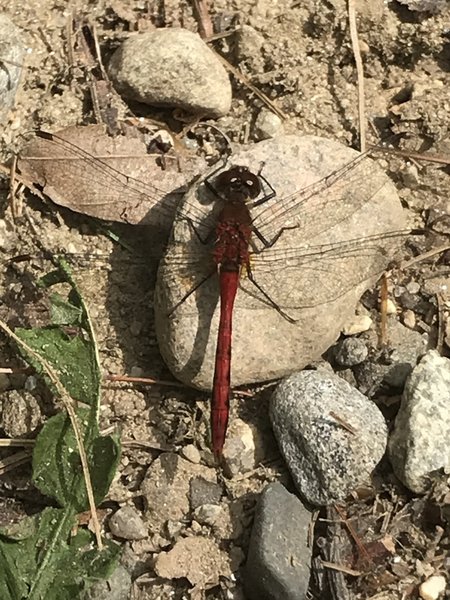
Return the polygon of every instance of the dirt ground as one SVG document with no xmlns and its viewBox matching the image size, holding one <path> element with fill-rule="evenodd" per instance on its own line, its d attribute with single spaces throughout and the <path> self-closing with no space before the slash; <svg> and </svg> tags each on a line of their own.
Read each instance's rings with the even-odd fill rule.
<svg viewBox="0 0 450 600">
<path fill-rule="evenodd" d="M 74 272 L 92 314 L 105 373 L 141 375 L 174 382 L 158 352 L 152 310 L 157 261 L 161 249 L 143 228 L 113 225 L 122 242 L 136 249 L 131 255 L 104 235 L 94 221 L 26 195 L 26 208 L 14 226 L 6 203 L 6 178 L 2 193 L 3 232 L 2 251 L 5 258 L 21 254 L 37 257 L 5 273 L 1 290 L 2 316 L 17 326 L 40 322 L 31 279 L 48 268 L 40 258 L 42 248 L 67 251 L 87 259 L 74 262 Z M 318 135 L 358 147 L 358 90 L 345 1 L 217 1 L 211 10 L 216 24 L 225 23 L 234 33 L 215 40 L 211 45 L 284 112 L 283 131 Z M 52 0 L 0 2 L 1 8 L 21 30 L 26 50 L 23 74 L 15 105 L 0 132 L 0 162 L 5 162 L 24 145 L 21 135 L 36 128 L 55 132 L 69 125 L 94 123 L 85 72 L 69 67 L 66 30 L 72 16 L 87 17 L 95 26 L 105 62 L 121 41 L 131 32 L 181 26 L 197 32 L 191 4 L 173 0 L 161 2 L 78 0 L 69 4 Z M 398 149 L 450 158 L 450 40 L 448 8 L 435 14 L 410 11 L 399 2 L 357 1 L 359 35 L 365 70 L 365 96 L 369 143 L 376 143 L 395 133 L 406 134 L 397 145 Z M 132 500 L 138 509 L 147 511 L 141 487 L 148 470 L 163 452 L 194 444 L 202 455 L 208 451 L 208 396 L 195 390 L 168 385 L 147 387 L 105 384 L 102 423 L 116 426 L 126 442 L 119 473 L 111 491 L 108 508 L 117 508 L 118 503 Z M 424 572 L 416 567 L 434 536 L 420 526 L 416 515 L 427 503 L 396 487 L 388 474 L 381 498 L 388 510 L 405 510 L 410 528 L 401 530 L 406 571 L 352 581 L 352 591 L 358 598 L 412 598 Z M 437 208 L 449 215 L 449 165 L 390 157 L 382 163 L 395 183 L 411 225 L 424 228 Z M 155 557 L 181 534 L 179 530 L 163 543 L 155 535 L 147 540 L 126 543 L 125 559 L 136 578 L 130 598 L 141 599 L 202 597 L 215 598 L 245 598 L 239 580 L 226 579 L 206 591 L 196 589 L 196 597 L 187 579 L 165 579 L 154 572 Z M 253 511 L 259 492 L 274 478 L 288 483 L 288 473 L 269 433 L 269 440 L 262 467 L 222 484 L 231 507 L 238 515 L 239 531 L 230 533 L 225 526 L 211 534 L 219 547 L 239 565 L 246 553 Z M 230 114 L 211 122 L 235 141 L 257 141 L 255 121 L 263 105 L 244 84 L 232 77 L 233 101 Z M 233 402 L 232 417 L 261 423 L 265 432 L 270 429 L 266 408 L 270 389 L 251 389 L 251 394 Z M 29 480 L 29 465 L 4 474 L 0 489 L 26 508 L 36 507 L 36 496 Z M 139 106 L 146 116 L 166 120 L 174 130 L 182 125 L 170 112 Z M 431 265 L 420 263 L 400 281 L 421 280 Z M 45 392 L 38 387 L 42 415 L 51 415 L 55 409 Z M 23 385 L 24 377 L 2 378 L 2 390 Z M 432 284 L 427 283 L 425 300 L 438 312 Z M 15 366 L 12 348 L 2 348 L 2 363 Z M 185 522 L 182 534 L 195 536 L 198 530 Z M 424 245 L 417 253 L 432 249 Z"/>
</svg>

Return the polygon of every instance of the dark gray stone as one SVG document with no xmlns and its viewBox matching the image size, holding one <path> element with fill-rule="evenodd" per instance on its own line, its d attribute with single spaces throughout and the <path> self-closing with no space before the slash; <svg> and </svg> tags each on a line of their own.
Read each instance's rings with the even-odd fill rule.
<svg viewBox="0 0 450 600">
<path fill-rule="evenodd" d="M 349 367 L 362 363 L 368 357 L 368 350 L 364 341 L 358 338 L 350 337 L 341 341 L 338 345 L 335 354 L 336 361 L 340 366 Z"/>
<path fill-rule="evenodd" d="M 219 504 L 222 493 L 222 489 L 219 484 L 209 481 L 201 477 L 196 477 L 191 480 L 189 490 L 189 497 L 191 510 L 194 510 L 205 504 Z"/>
<path fill-rule="evenodd" d="M 245 567 L 243 582 L 248 597 L 252 600 L 301 600 L 305 597 L 308 587 L 310 575 L 311 550 L 308 546 L 308 535 L 311 518 L 311 514 L 296 496 L 290 493 L 279 483 L 272 483 L 263 490 L 256 512 L 251 537 L 247 562 Z"/>
<path fill-rule="evenodd" d="M 389 344 L 387 350 L 373 360 L 368 360 L 356 366 L 353 370 L 359 390 L 370 397 L 376 394 L 379 390 L 387 385 L 401 390 L 404 386 L 407 378 L 415 367 L 419 358 L 427 351 L 427 336 L 412 330 L 395 320 L 389 320 L 388 327 Z M 375 346 L 377 341 L 374 336 L 373 345 Z"/>
</svg>

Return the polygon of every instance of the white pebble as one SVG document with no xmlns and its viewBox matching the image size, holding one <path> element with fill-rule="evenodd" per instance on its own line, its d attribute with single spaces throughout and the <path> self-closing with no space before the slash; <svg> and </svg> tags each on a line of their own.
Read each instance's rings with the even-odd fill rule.
<svg viewBox="0 0 450 600">
<path fill-rule="evenodd" d="M 403 314 L 402 319 L 405 326 L 411 329 L 414 329 L 416 323 L 416 319 L 415 314 L 412 310 L 408 309 L 403 312 Z"/>
<path fill-rule="evenodd" d="M 434 575 L 421 584 L 419 588 L 419 593 L 420 597 L 424 600 L 437 600 L 441 594 L 445 591 L 446 585 L 446 580 L 444 576 L 440 575 Z"/>
<path fill-rule="evenodd" d="M 181 449 L 180 454 L 187 460 L 194 464 L 199 464 L 201 459 L 200 453 L 197 448 L 197 447 L 192 444 L 189 444 Z"/>
<path fill-rule="evenodd" d="M 373 323 L 371 318 L 367 315 L 356 315 L 350 322 L 346 324 L 342 330 L 343 335 L 355 335 L 369 330 Z"/>
<path fill-rule="evenodd" d="M 397 309 L 396 305 L 391 299 L 387 299 L 386 304 L 386 313 L 389 315 L 393 315 L 397 314 Z"/>
</svg>

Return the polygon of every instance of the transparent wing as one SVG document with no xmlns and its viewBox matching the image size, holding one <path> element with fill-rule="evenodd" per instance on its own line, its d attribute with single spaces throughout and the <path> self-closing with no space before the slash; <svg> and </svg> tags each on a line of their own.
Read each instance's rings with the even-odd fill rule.
<svg viewBox="0 0 450 600">
<path fill-rule="evenodd" d="M 107 220 L 116 220 L 131 223 L 147 223 L 167 228 L 171 225 L 187 179 L 185 175 L 173 171 L 168 173 L 163 171 L 156 165 L 154 157 L 147 156 L 133 157 L 97 157 L 82 147 L 82 137 L 79 145 L 62 136 L 66 133 L 60 135 L 43 132 L 36 132 L 34 141 L 27 146 L 19 162 L 19 170 L 34 183 L 45 186 L 43 191 L 56 202 L 79 212 Z M 201 222 L 206 211 L 197 205 L 191 205 L 188 210 L 193 223 Z M 119 137 L 107 141 L 116 143 L 120 154 L 121 145 L 131 141 Z M 137 173 L 138 177 L 126 175 L 126 173 Z M 93 143 L 90 139 L 86 144 L 91 148 Z"/>
<path fill-rule="evenodd" d="M 276 196 L 270 201 L 252 209 L 252 217 L 254 227 L 269 245 L 275 243 L 285 229 L 295 228 L 306 241 L 347 219 L 355 212 L 362 208 L 386 183 L 386 178 L 376 163 L 369 158 L 370 150 L 352 160 L 325 177 L 301 190 L 281 198 Z M 255 242 L 259 250 L 263 248 L 259 241 Z"/>
</svg>

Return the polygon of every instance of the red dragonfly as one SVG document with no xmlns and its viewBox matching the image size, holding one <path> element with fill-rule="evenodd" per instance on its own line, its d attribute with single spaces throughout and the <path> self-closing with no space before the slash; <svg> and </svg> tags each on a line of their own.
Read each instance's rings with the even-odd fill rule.
<svg viewBox="0 0 450 600">
<path fill-rule="evenodd" d="M 385 183 L 376 169 L 367 163 L 367 155 L 359 155 L 331 173 L 292 193 L 278 195 L 259 170 L 257 176 L 249 167 L 237 166 L 216 171 L 204 180 L 206 190 L 217 202 L 201 203 L 188 197 L 181 205 L 178 197 L 171 195 L 162 200 L 165 194 L 147 182 L 126 175 L 117 164 L 105 158 L 94 157 L 81 147 L 59 135 L 38 133 L 41 157 L 56 157 L 63 162 L 59 179 L 79 191 L 82 181 L 89 182 L 89 193 L 81 199 L 85 213 L 85 205 L 101 205 L 101 216 L 107 219 L 108 207 L 121 206 L 125 221 L 132 221 L 132 208 L 140 207 L 151 216 L 150 222 L 164 223 L 173 218 L 176 209 L 181 220 L 188 223 L 195 247 L 193 251 L 167 253 L 160 269 L 161 279 L 175 275 L 180 279 L 169 284 L 178 295 L 169 312 L 173 315 L 189 296 L 192 300 L 214 273 L 219 274 L 220 312 L 214 369 L 211 419 L 213 452 L 217 458 L 221 456 L 228 424 L 231 369 L 232 325 L 234 303 L 238 289 L 253 287 L 252 295 L 256 302 L 274 308 L 280 319 L 298 332 L 299 314 L 309 308 L 336 300 L 360 284 L 380 275 L 387 267 L 393 248 L 405 234 L 399 203 L 394 216 L 401 222 L 394 228 L 389 218 L 383 222 L 370 224 L 369 234 L 364 237 L 348 237 L 336 242 L 327 241 L 327 232 L 338 224 L 346 230 L 348 223 L 369 201 Z M 300 274 L 306 274 L 307 286 L 291 281 Z M 46 173 L 39 178 L 52 188 L 51 175 Z M 356 188 L 357 193 L 348 193 L 351 187 Z M 60 187 L 57 196 L 65 195 Z M 28 154 L 36 154 L 34 147 Z M 286 276 L 291 283 L 286 286 Z"/>
</svg>

